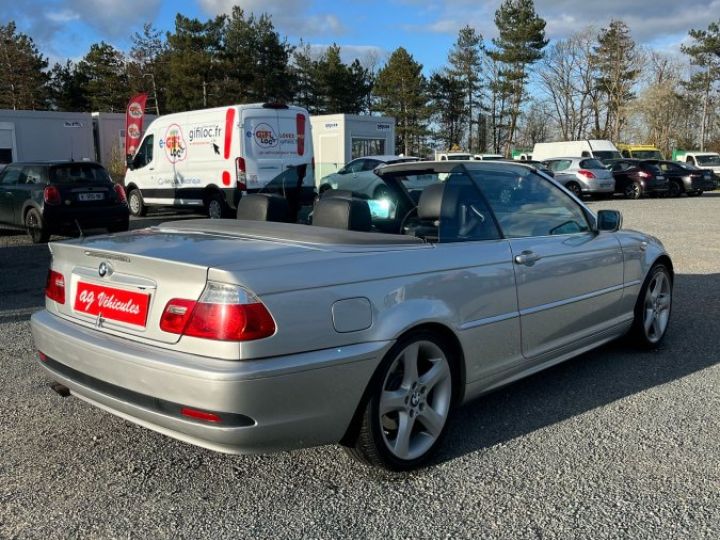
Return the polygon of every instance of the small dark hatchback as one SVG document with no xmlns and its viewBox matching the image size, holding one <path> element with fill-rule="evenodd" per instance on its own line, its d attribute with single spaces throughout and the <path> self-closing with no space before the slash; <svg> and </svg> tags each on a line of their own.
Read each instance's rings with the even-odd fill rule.
<svg viewBox="0 0 720 540">
<path fill-rule="evenodd" d="M 88 229 L 102 228 L 112 232 L 126 231 L 129 227 L 129 213 L 124 187 L 113 182 L 105 168 L 98 163 L 86 161 L 77 162 L 67 161 L 52 162 L 18 162 L 9 164 L 0 174 L 0 223 L 25 229 L 34 243 L 46 242 L 51 234 L 77 235 Z"/>
</svg>

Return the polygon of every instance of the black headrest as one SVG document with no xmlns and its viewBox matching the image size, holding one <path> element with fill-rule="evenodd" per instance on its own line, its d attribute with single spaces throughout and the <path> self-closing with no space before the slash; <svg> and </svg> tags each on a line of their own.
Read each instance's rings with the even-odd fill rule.
<svg viewBox="0 0 720 540">
<path fill-rule="evenodd" d="M 323 198 L 316 203 L 313 213 L 312 225 L 358 231 L 370 231 L 372 225 L 370 209 L 366 201 L 357 199 L 335 198 Z"/>
<path fill-rule="evenodd" d="M 428 186 L 423 190 L 419 200 L 417 213 L 419 218 L 422 220 L 436 220 L 440 219 L 442 206 L 443 194 L 445 183 L 432 184 Z"/>
<path fill-rule="evenodd" d="M 284 222 L 288 221 L 289 207 L 287 200 L 279 195 L 264 193 L 255 193 L 246 195 L 239 200 L 237 207 L 237 220 L 244 220 Z"/>
<path fill-rule="evenodd" d="M 353 193 L 351 190 L 331 189 L 327 189 L 321 194 L 321 198 L 346 198 L 348 199 L 353 197 Z"/>
</svg>

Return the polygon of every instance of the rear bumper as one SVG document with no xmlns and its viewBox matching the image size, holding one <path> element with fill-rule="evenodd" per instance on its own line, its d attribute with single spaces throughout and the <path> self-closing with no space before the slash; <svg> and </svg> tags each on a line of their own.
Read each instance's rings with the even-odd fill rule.
<svg viewBox="0 0 720 540">
<path fill-rule="evenodd" d="M 181 353 L 113 337 L 77 325 L 42 310 L 31 317 L 31 328 L 36 348 L 53 360 L 39 363 L 53 379 L 67 386 L 72 394 L 116 415 L 169 436 L 213 450 L 231 453 L 253 453 L 312 446 L 340 441 L 347 429 L 368 382 L 391 342 L 372 342 L 287 356 L 255 360 L 236 361 L 218 360 Z M 180 406 L 215 412 L 228 421 L 212 424 L 188 419 L 177 414 Z"/>
<path fill-rule="evenodd" d="M 58 207 L 44 206 L 43 219 L 46 228 L 53 231 L 65 231 L 70 230 L 76 232 L 78 231 L 77 225 L 80 224 L 81 228 L 97 228 L 104 227 L 125 222 L 129 220 L 129 210 L 127 206 L 123 204 L 81 208 L 73 207 L 68 207 L 56 206 Z"/>
</svg>

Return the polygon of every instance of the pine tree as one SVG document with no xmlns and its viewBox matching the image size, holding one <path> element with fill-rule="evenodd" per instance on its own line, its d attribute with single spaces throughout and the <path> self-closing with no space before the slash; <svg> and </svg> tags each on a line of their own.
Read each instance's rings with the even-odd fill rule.
<svg viewBox="0 0 720 540">
<path fill-rule="evenodd" d="M 226 17 L 222 15 L 204 22 L 177 14 L 175 21 L 175 32 L 167 34 L 168 48 L 168 61 L 169 75 L 166 101 L 169 112 L 174 112 L 204 108 L 223 103 L 225 99 L 223 69 L 221 58 L 222 50 L 222 38 Z"/>
<path fill-rule="evenodd" d="M 426 132 L 426 123 L 429 113 L 425 78 L 422 74 L 422 65 L 415 61 L 405 48 L 400 47 L 391 54 L 386 65 L 379 71 L 375 85 L 375 93 L 379 100 L 379 110 L 384 113 L 396 119 L 396 135 L 398 147 L 402 148 L 406 156 L 420 150 L 420 141 Z"/>
<path fill-rule="evenodd" d="M 144 23 L 142 33 L 136 32 L 131 36 L 132 44 L 128 66 L 128 72 L 132 93 L 145 92 L 149 95 L 148 108 L 155 110 L 156 114 L 160 114 L 160 110 L 165 110 L 165 104 L 164 100 L 168 77 L 167 45 L 162 32 L 149 23 Z"/>
<path fill-rule="evenodd" d="M 495 22 L 500 36 L 493 39 L 495 49 L 488 54 L 502 65 L 500 72 L 500 83 L 509 93 L 510 102 L 508 109 L 509 122 L 504 152 L 509 157 L 516 131 L 530 66 L 542 58 L 544 49 L 548 42 L 545 38 L 545 30 L 546 22 L 536 13 L 533 0 L 504 0 L 495 14 Z"/>
<path fill-rule="evenodd" d="M 85 96 L 92 111 L 120 112 L 125 110 L 129 96 L 128 80 L 124 56 L 121 52 L 105 42 L 91 44 L 90 50 L 77 65 L 77 69 L 83 95 Z"/>
<path fill-rule="evenodd" d="M 48 66 L 48 62 L 38 50 L 32 38 L 22 33 L 17 33 L 15 23 L 11 21 L 5 25 L 0 25 L 0 81 L 0 108 L 15 109 L 44 109 L 47 105 L 47 85 L 49 77 L 45 71 Z"/>
<path fill-rule="evenodd" d="M 286 40 L 281 39 L 268 15 L 261 15 L 258 19 L 253 15 L 246 16 L 240 7 L 234 6 L 227 22 L 224 32 L 224 49 L 223 53 L 224 69 L 229 84 L 227 88 L 229 101 L 240 102 L 277 101 L 284 102 L 291 99 L 294 85 L 293 75 L 289 67 L 289 62 L 294 49 Z"/>
<path fill-rule="evenodd" d="M 436 123 L 440 126 L 439 138 L 445 148 L 460 147 L 464 129 L 468 118 L 466 106 L 466 88 L 463 81 L 449 73 L 445 71 L 432 74 L 428 84 L 428 91 L 431 102 L 432 113 Z"/>
<path fill-rule="evenodd" d="M 481 81 L 482 57 L 483 50 L 482 35 L 478 33 L 471 26 L 466 26 L 459 30 L 458 38 L 449 54 L 450 67 L 448 71 L 448 75 L 462 84 L 465 102 L 463 124 L 468 127 L 467 144 L 466 148 L 471 152 L 479 149 L 477 143 L 479 139 L 479 133 L 477 139 L 473 139 L 473 125 L 476 124 L 475 117 L 482 105 L 480 92 L 482 88 Z"/>
<path fill-rule="evenodd" d="M 76 65 L 69 60 L 64 64 L 56 63 L 50 71 L 49 92 L 50 108 L 61 111 L 78 112 L 91 111 L 89 100 L 85 94 L 85 88 L 88 81 L 87 77 L 79 72 Z"/>
<path fill-rule="evenodd" d="M 312 114 L 320 114 L 322 111 L 322 98 L 319 83 L 318 63 L 313 57 L 310 46 L 301 41 L 292 58 L 292 70 L 295 83 L 294 94 L 294 103 L 307 109 Z"/>
<path fill-rule="evenodd" d="M 607 28 L 602 29 L 598 37 L 598 44 L 594 49 L 591 60 L 598 74 L 596 81 L 597 88 L 606 99 L 606 108 L 605 129 L 601 131 L 599 121 L 596 115 L 596 135 L 611 139 L 616 142 L 620 140 L 622 130 L 626 122 L 627 113 L 626 109 L 627 103 L 635 97 L 632 88 L 640 73 L 640 57 L 635 43 L 631 37 L 629 27 L 621 20 L 612 20 Z"/>
<path fill-rule="evenodd" d="M 690 57 L 692 64 L 698 68 L 697 72 L 693 74 L 686 84 L 687 91 L 690 95 L 699 97 L 701 102 L 701 111 L 699 145 L 701 151 L 705 150 L 710 124 L 710 120 L 713 102 L 713 97 L 717 97 L 719 91 L 718 86 L 720 82 L 720 19 L 716 22 L 710 23 L 707 30 L 690 30 L 689 34 L 693 41 L 690 45 L 682 45 L 682 51 Z"/>
</svg>

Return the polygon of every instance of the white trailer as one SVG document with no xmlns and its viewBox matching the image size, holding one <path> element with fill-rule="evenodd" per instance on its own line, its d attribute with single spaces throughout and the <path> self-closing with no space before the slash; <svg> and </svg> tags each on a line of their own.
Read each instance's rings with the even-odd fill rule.
<svg viewBox="0 0 720 540">
<path fill-rule="evenodd" d="M 30 111 L 0 110 L 0 168 L 13 161 L 55 160 L 95 160 L 92 117 L 90 113 L 81 113 L 46 111 Z"/>
<path fill-rule="evenodd" d="M 395 155 L 395 119 L 390 117 L 344 114 L 325 115 L 311 116 L 312 135 L 316 161 L 315 176 L 317 181 L 324 177 L 337 171 L 347 163 L 355 158 L 371 155 Z"/>
<path fill-rule="evenodd" d="M 119 113 L 93 112 L 92 115 L 95 150 L 95 159 L 107 168 L 111 168 L 111 164 L 114 160 L 119 160 L 124 168 L 125 160 L 126 113 Z M 146 114 L 143 119 L 143 132 L 156 117 L 156 115 Z"/>
</svg>

